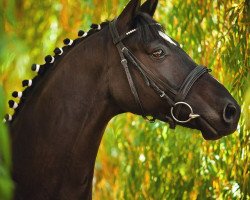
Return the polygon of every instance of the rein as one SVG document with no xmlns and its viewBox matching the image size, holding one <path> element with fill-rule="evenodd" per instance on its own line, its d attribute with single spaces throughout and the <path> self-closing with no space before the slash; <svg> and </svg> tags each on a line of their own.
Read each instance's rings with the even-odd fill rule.
<svg viewBox="0 0 250 200">
<path fill-rule="evenodd" d="M 194 83 L 204 74 L 209 72 L 210 70 L 202 66 L 198 66 L 193 69 L 188 75 L 183 82 L 177 92 L 168 85 L 160 79 L 152 72 L 124 45 L 122 41 L 133 33 L 137 31 L 137 29 L 134 29 L 127 32 L 125 34 L 119 35 L 118 31 L 116 27 L 116 20 L 114 20 L 109 23 L 109 28 L 112 36 L 113 42 L 117 49 L 121 59 L 121 63 L 123 67 L 126 74 L 131 91 L 134 97 L 135 101 L 137 105 L 141 110 L 143 118 L 151 122 L 155 122 L 155 118 L 149 118 L 146 113 L 144 109 L 140 99 L 135 85 L 130 72 L 128 65 L 128 61 L 135 65 L 141 74 L 147 86 L 151 87 L 160 97 L 166 100 L 171 107 L 170 112 L 171 116 L 165 116 L 169 123 L 171 128 L 175 129 L 176 122 L 181 123 L 186 123 L 193 119 L 200 117 L 200 115 L 194 113 L 192 107 L 187 103 L 185 101 L 187 95 Z M 181 110 L 181 106 L 186 106 L 190 111 L 189 118 L 185 120 L 178 119 L 179 114 Z M 172 94 L 174 97 L 174 99 L 170 98 L 167 92 Z M 153 24 L 148 25 L 160 25 L 157 23 Z M 176 112 L 173 111 L 176 107 Z"/>
</svg>

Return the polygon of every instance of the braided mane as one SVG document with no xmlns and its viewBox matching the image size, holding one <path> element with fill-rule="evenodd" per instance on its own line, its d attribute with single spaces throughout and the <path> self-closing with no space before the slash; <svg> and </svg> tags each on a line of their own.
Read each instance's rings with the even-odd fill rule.
<svg viewBox="0 0 250 200">
<path fill-rule="evenodd" d="M 84 30 L 79 30 L 78 34 L 78 38 L 74 40 L 67 38 L 63 40 L 64 46 L 60 48 L 56 47 L 54 50 L 54 55 L 48 55 L 44 58 L 45 62 L 46 63 L 41 65 L 37 64 L 33 64 L 30 69 L 38 74 L 32 79 L 22 81 L 22 86 L 26 88 L 22 91 L 14 91 L 11 96 L 18 100 L 19 98 L 19 101 L 9 100 L 8 103 L 10 108 L 14 109 L 14 115 L 6 114 L 3 120 L 4 123 L 7 122 L 11 123 L 14 119 L 23 105 L 28 96 L 34 91 L 34 88 L 38 83 L 44 76 L 53 66 L 55 62 L 65 56 L 74 46 L 78 44 L 91 35 L 103 29 L 108 23 L 108 21 L 105 22 L 103 22 L 99 25 L 100 24 L 92 24 L 89 31 L 87 32 L 82 31 Z"/>
</svg>

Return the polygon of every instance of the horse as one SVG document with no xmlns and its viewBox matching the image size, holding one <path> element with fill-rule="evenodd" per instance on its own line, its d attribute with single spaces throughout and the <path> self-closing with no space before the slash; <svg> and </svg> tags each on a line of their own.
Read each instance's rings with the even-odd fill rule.
<svg viewBox="0 0 250 200">
<path fill-rule="evenodd" d="M 24 80 L 22 83 L 25 88 L 22 92 L 16 91 L 12 94 L 16 101 L 10 99 L 9 106 L 15 110 L 14 116 L 6 115 L 5 120 L 9 125 L 11 135 L 13 167 L 12 177 L 16 184 L 14 198 L 16 200 L 70 200 L 81 199 L 88 200 L 92 199 L 92 183 L 95 161 L 98 150 L 105 128 L 110 120 L 115 116 L 122 113 L 129 112 L 142 116 L 151 123 L 156 119 L 168 123 L 172 129 L 177 125 L 200 130 L 205 140 L 215 140 L 232 133 L 236 130 L 240 115 L 240 107 L 224 86 L 209 74 L 210 70 L 206 67 L 196 64 L 179 45 L 176 41 L 166 34 L 162 25 L 153 19 L 158 2 L 157 0 L 148 0 L 141 5 L 140 0 L 130 0 L 119 16 L 111 21 L 104 22 L 99 25 L 93 24 L 88 32 L 79 31 L 77 39 L 73 40 L 66 38 L 64 42 L 65 46 L 54 50 L 54 55 L 45 56 L 45 64 L 34 64 L 31 68 L 37 75 L 31 80 Z"/>
</svg>

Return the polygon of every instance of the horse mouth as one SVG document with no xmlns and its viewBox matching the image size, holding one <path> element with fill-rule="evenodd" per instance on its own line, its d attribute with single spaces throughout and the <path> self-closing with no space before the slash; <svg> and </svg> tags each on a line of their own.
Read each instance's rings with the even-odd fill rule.
<svg viewBox="0 0 250 200">
<path fill-rule="evenodd" d="M 221 138 L 222 137 L 224 136 L 219 134 L 218 134 L 217 130 L 212 127 L 208 122 L 201 118 L 200 121 L 203 121 L 202 124 L 203 122 L 203 125 L 201 129 L 200 128 L 203 138 L 206 140 L 217 140 Z"/>
<path fill-rule="evenodd" d="M 204 139 L 207 140 L 217 140 L 223 137 L 224 136 L 231 134 L 237 129 L 235 128 L 225 131 L 219 131 L 212 126 L 209 122 L 202 117 L 200 117 L 199 120 L 200 130 Z"/>
<path fill-rule="evenodd" d="M 224 130 L 218 130 L 207 121 L 204 117 L 201 116 L 187 124 L 189 124 L 190 125 L 176 123 L 179 125 L 187 127 L 194 129 L 200 130 L 204 139 L 207 140 L 217 140 L 223 137 L 231 134 L 235 131 L 237 126 L 231 126 L 231 127 Z M 164 122 L 169 123 L 166 119 L 163 114 L 156 118 Z"/>
</svg>

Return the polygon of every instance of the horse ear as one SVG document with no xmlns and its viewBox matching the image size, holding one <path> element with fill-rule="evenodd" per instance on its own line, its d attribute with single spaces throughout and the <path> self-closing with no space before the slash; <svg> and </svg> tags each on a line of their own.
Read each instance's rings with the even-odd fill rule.
<svg viewBox="0 0 250 200">
<path fill-rule="evenodd" d="M 151 16 L 153 16 L 155 12 L 158 2 L 158 0 L 148 0 L 141 6 L 140 11 L 143 12 L 144 12 L 150 15 Z"/>
<path fill-rule="evenodd" d="M 126 6 L 122 12 L 119 16 L 117 20 L 117 24 L 120 28 L 119 31 L 121 28 L 123 32 L 124 30 L 124 29 L 130 26 L 132 22 L 132 21 L 138 12 L 140 8 L 140 0 L 131 0 Z"/>
</svg>

